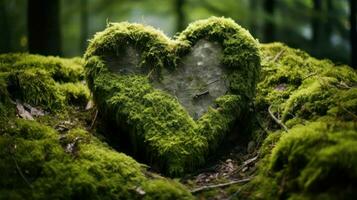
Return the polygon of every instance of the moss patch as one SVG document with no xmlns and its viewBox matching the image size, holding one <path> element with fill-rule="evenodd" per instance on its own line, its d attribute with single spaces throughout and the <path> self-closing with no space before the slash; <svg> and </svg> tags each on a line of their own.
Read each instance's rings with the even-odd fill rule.
<svg viewBox="0 0 357 200">
<path fill-rule="evenodd" d="M 82 60 L 78 58 L 68 59 L 64 59 L 56 57 L 46 57 L 37 55 L 23 54 L 4 54 L 0 56 L 1 92 L 5 94 L 1 100 L 3 104 L 10 99 L 4 100 L 10 97 L 12 101 L 19 100 L 34 106 L 39 106 L 49 111 L 55 112 L 69 104 L 76 104 L 86 102 L 89 100 L 89 91 L 87 87 L 83 82 L 84 72 Z M 12 107 L 8 103 L 8 107 Z"/>
<path fill-rule="evenodd" d="M 318 60 L 299 50 L 289 48 L 279 43 L 261 45 L 263 56 L 261 81 L 257 85 L 257 97 L 255 103 L 258 116 L 269 129 L 271 133 L 265 140 L 260 150 L 261 159 L 258 175 L 248 184 L 242 188 L 240 197 L 248 196 L 252 199 L 353 199 L 357 196 L 354 190 L 357 185 L 356 179 L 357 161 L 357 139 L 356 114 L 357 76 L 356 71 L 347 66 L 337 66 L 327 60 Z M 289 127 L 289 132 L 283 131 L 272 119 L 267 112 L 270 105 L 273 114 Z"/>
<path fill-rule="evenodd" d="M 134 147 L 145 147 L 143 151 L 148 162 L 152 166 L 156 165 L 163 172 L 170 175 L 179 175 L 194 169 L 204 163 L 205 157 L 216 149 L 219 143 L 227 133 L 231 131 L 233 124 L 247 111 L 248 105 L 254 96 L 256 83 L 260 67 L 260 57 L 257 43 L 247 31 L 229 19 L 212 17 L 206 20 L 198 21 L 189 25 L 187 29 L 177 36 L 176 40 L 171 40 L 162 33 L 153 28 L 138 24 L 122 23 L 112 23 L 103 32 L 97 33 L 88 48 L 85 56 L 88 81 L 99 109 L 106 120 L 113 119 L 115 124 L 126 132 Z M 209 107 L 207 112 L 195 122 L 188 113 L 180 104 L 175 97 L 153 87 L 151 83 L 153 75 L 158 81 L 163 75 L 161 70 L 176 70 L 181 57 L 189 53 L 193 45 L 202 39 L 217 42 L 222 46 L 223 52 L 221 63 L 228 72 L 226 78 L 229 83 L 229 92 L 215 100 L 215 108 Z M 132 45 L 140 54 L 139 63 L 136 67 L 140 73 L 114 73 L 108 66 L 109 60 L 115 58 L 120 60 L 122 55 L 126 55 L 125 47 Z M 119 131 L 111 133 L 119 135 Z"/>
<path fill-rule="evenodd" d="M 192 199 L 191 195 L 180 184 L 158 177 L 154 178 L 147 178 L 145 174 L 145 169 L 141 165 L 131 158 L 121 153 L 111 150 L 111 148 L 101 142 L 83 129 L 73 129 L 64 135 L 61 135 L 50 127 L 32 121 L 16 120 L 12 125 L 5 133 L 0 135 L 1 159 L 0 169 L 2 172 L 2 177 L 0 181 L 0 199 L 23 199 L 25 198 L 36 199 L 52 198 L 57 199 L 136 199 L 140 198 L 147 199 Z"/>
</svg>

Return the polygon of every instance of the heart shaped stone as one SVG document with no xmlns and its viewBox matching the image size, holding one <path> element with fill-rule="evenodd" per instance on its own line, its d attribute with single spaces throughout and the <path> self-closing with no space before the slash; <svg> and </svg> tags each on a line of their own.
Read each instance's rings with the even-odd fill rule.
<svg viewBox="0 0 357 200">
<path fill-rule="evenodd" d="M 191 24 L 173 40 L 154 28 L 138 24 L 125 23 L 112 23 L 103 32 L 97 33 L 91 42 L 85 55 L 87 76 L 89 86 L 92 91 L 99 110 L 106 124 L 114 130 L 112 134 L 130 144 L 135 154 L 141 155 L 151 165 L 170 175 L 178 175 L 195 168 L 203 163 L 208 154 L 214 152 L 227 133 L 232 133 L 232 128 L 243 119 L 254 96 L 256 84 L 260 68 L 260 58 L 257 43 L 250 34 L 231 19 L 212 17 L 206 20 L 201 20 Z"/>
</svg>

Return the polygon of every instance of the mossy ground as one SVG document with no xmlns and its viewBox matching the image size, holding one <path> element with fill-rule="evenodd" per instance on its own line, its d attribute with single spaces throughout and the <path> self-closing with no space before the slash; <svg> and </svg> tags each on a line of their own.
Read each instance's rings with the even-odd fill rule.
<svg viewBox="0 0 357 200">
<path fill-rule="evenodd" d="M 88 89 L 83 81 L 84 73 L 81 59 L 64 59 L 24 54 L 8 54 L 0 57 L 0 199 L 77 199 L 81 198 L 92 199 L 168 199 L 193 198 L 181 184 L 158 176 L 147 171 L 145 167 L 123 153 L 119 153 L 99 139 L 97 133 L 89 128 L 93 118 L 94 110 L 83 110 L 89 98 Z M 254 103 L 256 127 L 251 131 L 251 139 L 256 141 L 259 153 L 258 170 L 253 172 L 253 179 L 244 185 L 236 184 L 224 189 L 219 188 L 196 194 L 199 199 L 225 198 L 238 199 L 356 199 L 357 161 L 356 93 L 357 77 L 356 72 L 348 66 L 337 66 L 327 60 L 318 60 L 299 50 L 292 49 L 280 43 L 261 44 L 262 60 L 262 74 L 257 86 L 257 96 Z M 16 114 L 15 100 L 46 111 L 45 116 L 35 117 L 35 121 L 20 119 Z M 273 120 L 268 111 L 269 106 L 272 113 L 289 128 L 287 133 Z M 219 177 L 214 179 L 213 184 L 228 182 L 230 177 L 223 179 Z M 191 180 L 188 186 L 195 187 Z M 249 158 L 237 154 L 245 160 Z M 147 81 L 141 79 L 134 81 Z"/>
<path fill-rule="evenodd" d="M 337 66 L 327 60 L 318 60 L 299 50 L 292 49 L 280 43 L 262 44 L 261 49 L 263 56 L 263 63 L 261 80 L 258 84 L 255 105 L 260 122 L 268 132 L 256 131 L 256 136 L 262 135 L 268 135 L 259 151 L 261 159 L 256 177 L 249 183 L 240 189 L 240 193 L 236 198 L 265 199 L 355 199 L 357 195 L 356 190 L 357 148 L 357 119 L 356 115 L 357 105 L 357 75 L 356 71 L 347 66 Z M 288 127 L 288 132 L 275 122 L 268 112 L 269 106 L 272 114 Z"/>
<path fill-rule="evenodd" d="M 25 54 L 7 54 L 0 56 L 0 81 L 1 85 L 0 114 L 0 169 L 1 173 L 0 184 L 0 199 L 192 199 L 191 194 L 180 184 L 174 181 L 166 179 L 147 171 L 146 167 L 125 154 L 116 151 L 96 137 L 96 133 L 89 129 L 93 116 L 93 110 L 83 110 L 89 100 L 89 91 L 83 79 L 84 73 L 81 59 L 65 59 Z M 16 114 L 16 104 L 26 104 L 45 111 L 45 115 L 37 117 L 33 120 L 20 119 Z"/>
</svg>

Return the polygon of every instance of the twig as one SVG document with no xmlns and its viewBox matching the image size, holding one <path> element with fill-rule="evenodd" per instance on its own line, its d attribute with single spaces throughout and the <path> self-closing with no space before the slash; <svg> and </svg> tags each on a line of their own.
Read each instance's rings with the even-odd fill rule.
<svg viewBox="0 0 357 200">
<path fill-rule="evenodd" d="M 231 173 L 234 174 L 235 174 L 239 172 L 244 169 L 244 168 L 252 163 L 253 163 L 258 160 L 258 155 L 254 156 L 254 157 L 247 160 L 243 162 L 243 164 L 241 165 L 236 169 Z"/>
<path fill-rule="evenodd" d="M 195 99 L 199 98 L 201 96 L 209 94 L 209 93 L 208 89 L 207 91 L 205 91 L 201 93 L 196 94 L 192 97 Z"/>
<path fill-rule="evenodd" d="M 31 184 L 29 182 L 25 176 L 22 172 L 22 171 L 19 166 L 16 160 L 12 154 L 10 154 L 12 159 L 13 159 L 14 162 L 16 166 L 16 168 L 19 174 L 29 187 L 32 188 Z"/>
<path fill-rule="evenodd" d="M 234 197 L 239 194 L 240 190 L 239 188 L 238 190 L 226 199 L 226 200 L 230 200 Z"/>
<path fill-rule="evenodd" d="M 155 69 L 153 69 L 148 73 L 147 78 L 150 79 L 152 74 Z"/>
<path fill-rule="evenodd" d="M 341 83 L 340 81 L 337 85 L 337 88 L 348 89 L 354 88 L 350 86 L 349 86 L 345 83 L 341 81 Z"/>
<path fill-rule="evenodd" d="M 303 81 L 304 80 L 308 78 L 317 74 L 318 73 L 314 72 L 309 74 L 305 77 L 303 77 Z"/>
<path fill-rule="evenodd" d="M 280 125 L 286 132 L 289 132 L 287 127 L 277 118 L 275 117 L 271 110 L 272 105 L 270 105 L 268 109 L 268 111 L 270 115 L 276 123 Z"/>
<path fill-rule="evenodd" d="M 252 178 L 250 177 L 248 178 L 233 181 L 226 183 L 225 183 L 214 185 L 205 186 L 198 188 L 197 188 L 191 191 L 192 194 L 197 193 L 202 191 L 211 189 L 224 187 L 234 184 L 240 183 L 244 183 L 249 182 Z"/>
<path fill-rule="evenodd" d="M 215 79 L 217 80 L 212 81 L 206 84 L 209 85 L 215 83 L 221 80 L 219 79 Z"/>
<path fill-rule="evenodd" d="M 344 106 L 340 105 L 339 105 L 342 109 L 353 117 L 353 118 L 357 119 L 357 115 L 356 115 L 352 112 L 346 109 Z"/>
<path fill-rule="evenodd" d="M 95 115 L 93 120 L 90 126 L 90 130 L 91 129 L 93 128 L 97 118 L 98 113 L 98 109 L 96 109 Z"/>
<path fill-rule="evenodd" d="M 258 159 L 258 155 L 256 155 L 256 156 L 243 162 L 242 168 L 243 167 L 244 167 L 254 162 Z"/>
<path fill-rule="evenodd" d="M 277 59 L 282 55 L 285 50 L 284 48 L 283 50 L 282 50 L 278 53 L 276 55 L 272 60 L 272 62 L 276 62 Z"/>
</svg>

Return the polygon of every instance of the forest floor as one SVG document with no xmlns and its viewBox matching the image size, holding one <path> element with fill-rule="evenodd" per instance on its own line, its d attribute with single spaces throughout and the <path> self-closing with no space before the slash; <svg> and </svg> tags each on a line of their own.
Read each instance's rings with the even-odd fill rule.
<svg viewBox="0 0 357 200">
<path fill-rule="evenodd" d="M 263 57 L 263 67 L 261 80 L 257 88 L 257 95 L 254 105 L 253 131 L 249 132 L 249 136 L 233 142 L 222 143 L 218 152 L 207 160 L 206 165 L 192 173 L 176 178 L 172 181 L 149 167 L 141 164 L 106 144 L 108 139 L 100 133 L 100 117 L 84 80 L 84 73 L 80 59 L 66 61 L 42 57 L 34 59 L 29 56 L 23 59 L 23 55 L 0 55 L 0 148 L 4 150 L 0 152 L 0 199 L 19 199 L 26 197 L 41 199 L 42 196 L 64 199 L 79 197 L 107 197 L 111 199 L 149 197 L 146 199 L 191 199 L 195 197 L 199 199 L 323 199 L 352 199 L 357 196 L 355 189 L 357 174 L 357 122 L 357 72 L 348 66 L 335 66 L 331 61 L 314 59 L 302 51 L 293 49 L 279 43 L 261 45 Z M 67 69 L 68 62 L 73 66 Z"/>
</svg>

